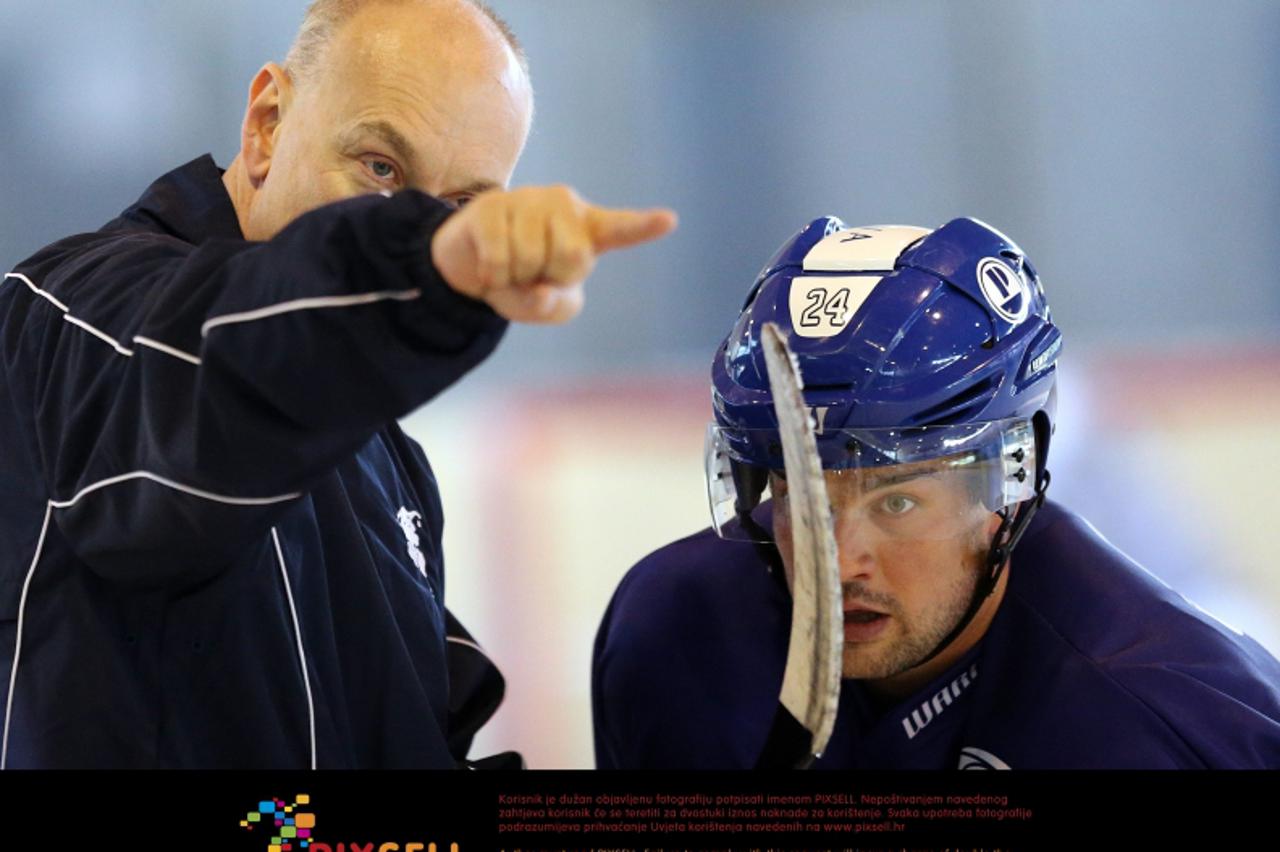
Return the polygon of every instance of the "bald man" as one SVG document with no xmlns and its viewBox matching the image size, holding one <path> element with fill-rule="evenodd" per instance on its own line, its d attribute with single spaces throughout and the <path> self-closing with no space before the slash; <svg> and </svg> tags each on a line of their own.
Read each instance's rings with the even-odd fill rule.
<svg viewBox="0 0 1280 852">
<path fill-rule="evenodd" d="M 591 206 L 565 187 L 506 189 L 529 129 L 533 99 L 521 49 L 501 20 L 465 0 L 321 0 L 312 6 L 284 65 L 267 63 L 252 80 L 238 154 L 224 172 L 206 155 L 160 178 L 128 209 L 98 232 L 73 236 L 47 247 L 6 275 L 0 292 L 0 697 L 4 704 L 1 767 L 453 767 L 463 760 L 473 732 L 501 699 L 501 677 L 444 607 L 440 499 L 426 455 L 394 422 L 454 382 L 493 351 L 508 322 L 560 323 L 579 313 L 583 283 L 599 253 L 660 237 L 675 225 L 670 212 L 613 210 Z"/>
</svg>

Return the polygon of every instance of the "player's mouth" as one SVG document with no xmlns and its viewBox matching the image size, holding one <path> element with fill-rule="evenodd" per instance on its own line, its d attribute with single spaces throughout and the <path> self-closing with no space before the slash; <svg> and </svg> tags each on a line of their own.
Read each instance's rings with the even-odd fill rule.
<svg viewBox="0 0 1280 852">
<path fill-rule="evenodd" d="M 888 626 L 890 617 L 887 613 L 856 606 L 844 610 L 844 634 L 846 642 L 869 642 L 879 637 Z"/>
</svg>

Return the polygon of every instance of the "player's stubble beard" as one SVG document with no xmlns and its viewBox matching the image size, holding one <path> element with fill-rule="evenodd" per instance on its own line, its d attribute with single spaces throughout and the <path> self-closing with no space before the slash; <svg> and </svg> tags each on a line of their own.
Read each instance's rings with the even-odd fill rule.
<svg viewBox="0 0 1280 852">
<path fill-rule="evenodd" d="M 900 674 L 920 664 L 957 625 L 969 606 L 986 562 L 988 545 L 977 534 L 967 540 L 963 552 L 964 570 L 952 573 L 946 588 L 933 607 L 923 612 L 910 615 L 904 612 L 901 602 L 894 595 L 869 591 L 860 580 L 842 584 L 843 599 L 846 604 L 856 601 L 889 613 L 898 629 L 888 642 L 864 645 L 845 643 L 842 664 L 842 674 L 844 678 L 877 679 Z"/>
</svg>

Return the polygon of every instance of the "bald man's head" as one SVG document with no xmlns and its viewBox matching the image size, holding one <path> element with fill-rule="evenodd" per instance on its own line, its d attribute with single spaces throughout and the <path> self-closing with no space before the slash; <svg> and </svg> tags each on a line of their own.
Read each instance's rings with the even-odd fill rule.
<svg viewBox="0 0 1280 852">
<path fill-rule="evenodd" d="M 532 92 L 513 37 L 473 0 L 318 0 L 312 7 L 284 68 L 269 62 L 254 79 L 242 131 L 241 151 L 225 177 L 246 238 L 267 240 L 299 215 L 320 205 L 358 194 L 414 188 L 460 205 L 479 192 L 506 187 L 528 134 L 532 111 Z"/>
<path fill-rule="evenodd" d="M 459 7 L 458 12 L 475 16 L 482 24 L 493 28 L 503 39 L 515 55 L 526 75 L 529 71 L 527 58 L 523 48 L 508 24 L 481 0 L 314 0 L 309 7 L 296 37 L 288 52 L 284 67 L 297 84 L 312 78 L 322 63 L 336 33 L 361 9 L 380 4 L 388 5 L 415 2 L 442 3 Z"/>
</svg>

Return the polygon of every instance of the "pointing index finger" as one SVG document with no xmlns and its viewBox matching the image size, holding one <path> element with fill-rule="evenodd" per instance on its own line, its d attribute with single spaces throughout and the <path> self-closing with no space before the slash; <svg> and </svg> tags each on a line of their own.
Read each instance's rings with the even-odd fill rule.
<svg viewBox="0 0 1280 852">
<path fill-rule="evenodd" d="M 677 224 L 677 217 L 674 211 L 664 208 L 653 208 L 644 210 L 616 209 L 592 206 L 587 210 L 587 224 L 593 247 L 599 253 L 632 246 L 660 238 L 674 230 Z"/>
</svg>

